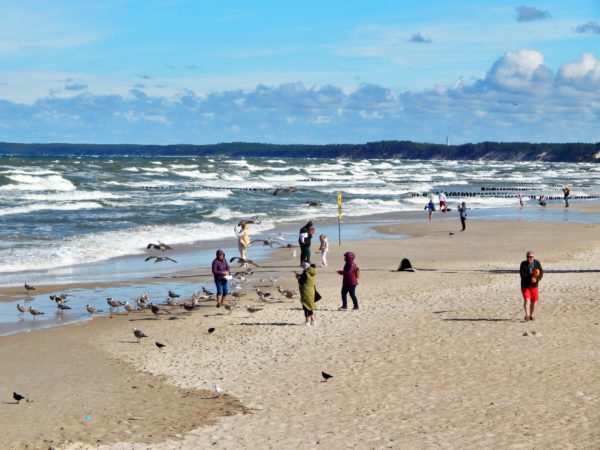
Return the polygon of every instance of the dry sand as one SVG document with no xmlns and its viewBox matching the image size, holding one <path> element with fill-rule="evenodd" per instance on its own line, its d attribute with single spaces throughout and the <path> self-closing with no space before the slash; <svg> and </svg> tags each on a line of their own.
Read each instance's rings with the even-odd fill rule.
<svg viewBox="0 0 600 450">
<path fill-rule="evenodd" d="M 600 285 L 600 239 L 599 226 L 567 223 L 507 223 L 468 221 L 466 232 L 460 232 L 458 219 L 382 228 L 386 232 L 414 234 L 410 239 L 352 242 L 338 247 L 331 236 L 330 268 L 319 269 L 317 285 L 324 298 L 318 304 L 317 327 L 304 326 L 299 300 L 276 300 L 253 315 L 239 308 L 229 314 L 210 305 L 177 320 L 122 317 L 1 338 L 5 403 L 0 404 L 0 419 L 8 431 L 0 437 L 1 448 L 41 447 L 48 438 L 55 447 L 74 448 L 105 448 L 130 449 L 211 448 L 598 448 L 600 444 L 600 382 L 597 376 L 600 358 L 600 313 L 596 307 Z M 517 268 L 529 248 L 534 249 L 546 272 L 541 284 L 537 321 L 524 323 Z M 361 270 L 359 311 L 338 311 L 342 254 L 354 250 Z M 295 263 L 283 249 L 269 264 L 290 272 L 281 283 L 292 288 Z M 34 403 L 10 404 L 13 387 L 29 392 Z M 414 273 L 394 272 L 402 257 L 408 257 L 419 270 Z M 131 326 L 142 328 L 151 338 L 134 345 Z M 230 395 L 211 400 L 214 383 L 224 387 Z M 252 292 L 237 304 L 261 304 Z M 168 344 L 162 352 L 153 347 L 155 339 Z M 327 383 L 320 377 L 323 370 L 334 376 Z M 217 330 L 209 336 L 208 326 Z"/>
</svg>

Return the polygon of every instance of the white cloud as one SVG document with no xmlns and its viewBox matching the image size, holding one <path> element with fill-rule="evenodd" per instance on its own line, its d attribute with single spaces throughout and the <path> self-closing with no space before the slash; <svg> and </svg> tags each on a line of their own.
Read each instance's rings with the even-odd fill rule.
<svg viewBox="0 0 600 450">
<path fill-rule="evenodd" d="M 594 58 L 593 54 L 583 54 L 578 61 L 566 64 L 560 67 L 557 74 L 557 81 L 562 84 L 569 85 L 584 90 L 591 90 L 596 91 L 600 90 L 600 62 Z"/>
<path fill-rule="evenodd" d="M 548 81 L 548 71 L 552 72 L 548 67 L 544 65 L 544 57 L 542 53 L 532 50 L 521 50 L 517 52 L 507 52 L 503 57 L 496 61 L 486 76 L 486 82 L 497 88 L 517 92 L 531 90 L 534 83 L 539 86 L 544 81 Z"/>
</svg>

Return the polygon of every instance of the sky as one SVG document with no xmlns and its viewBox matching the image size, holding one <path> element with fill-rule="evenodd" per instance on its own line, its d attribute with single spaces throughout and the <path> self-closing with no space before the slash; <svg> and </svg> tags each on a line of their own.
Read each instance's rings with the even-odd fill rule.
<svg viewBox="0 0 600 450">
<path fill-rule="evenodd" d="M 240 141 L 282 144 L 360 143 L 384 140 L 410 140 L 419 142 L 460 144 L 470 142 L 600 142 L 600 0 L 578 1 L 439 1 L 419 2 L 377 0 L 283 1 L 133 0 L 0 0 L 0 142 L 61 143 L 209 144 Z"/>
</svg>

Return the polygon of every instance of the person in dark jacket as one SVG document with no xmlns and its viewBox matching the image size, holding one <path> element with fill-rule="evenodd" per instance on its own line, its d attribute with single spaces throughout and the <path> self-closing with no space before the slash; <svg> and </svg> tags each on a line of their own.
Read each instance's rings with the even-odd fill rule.
<svg viewBox="0 0 600 450">
<path fill-rule="evenodd" d="M 230 266 L 225 258 L 225 254 L 223 250 L 220 249 L 216 251 L 216 257 L 212 263 L 212 271 L 214 278 L 217 293 L 216 294 L 217 307 L 221 307 L 223 304 L 226 296 L 229 292 L 228 285 L 228 277 L 230 274 Z"/>
<path fill-rule="evenodd" d="M 358 310 L 359 308 L 358 300 L 355 293 L 356 287 L 358 285 L 359 269 L 354 262 L 355 258 L 355 254 L 352 252 L 347 252 L 344 254 L 345 264 L 342 270 L 338 270 L 337 273 L 343 276 L 342 289 L 341 288 L 342 306 L 339 308 L 346 311 L 347 307 L 347 295 L 349 294 L 352 300 L 354 310 Z"/>
<path fill-rule="evenodd" d="M 458 210 L 462 227 L 461 231 L 464 231 L 466 228 L 467 210 L 465 201 L 458 205 Z"/>
<path fill-rule="evenodd" d="M 538 284 L 543 276 L 543 269 L 539 261 L 535 259 L 535 254 L 532 250 L 528 250 L 526 257 L 526 260 L 521 262 L 520 267 L 521 289 L 524 301 L 524 307 L 525 315 L 524 320 L 535 320 L 535 316 L 534 313 L 536 304 L 539 299 L 538 288 Z"/>
<path fill-rule="evenodd" d="M 310 221 L 300 229 L 298 242 L 300 246 L 300 267 L 306 262 L 310 264 L 311 252 L 310 247 L 313 234 L 314 236 L 315 230 L 312 221 Z"/>
</svg>

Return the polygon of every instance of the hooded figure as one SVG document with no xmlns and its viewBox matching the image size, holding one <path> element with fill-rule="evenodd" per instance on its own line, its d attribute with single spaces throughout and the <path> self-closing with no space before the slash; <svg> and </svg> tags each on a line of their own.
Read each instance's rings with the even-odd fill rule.
<svg viewBox="0 0 600 450">
<path fill-rule="evenodd" d="M 225 254 L 223 250 L 220 249 L 216 251 L 216 257 L 212 263 L 212 271 L 217 292 L 216 297 L 217 303 L 217 307 L 220 307 L 224 302 L 225 297 L 228 293 L 228 281 L 226 277 L 229 275 L 230 269 L 228 262 L 225 258 Z"/>
<path fill-rule="evenodd" d="M 298 277 L 300 296 L 301 302 L 305 315 L 305 323 L 314 325 L 316 323 L 314 313 L 316 309 L 315 296 L 315 280 L 317 273 L 317 269 L 310 264 Z"/>
<path fill-rule="evenodd" d="M 354 262 L 355 258 L 355 254 L 352 252 L 347 252 L 344 254 L 345 264 L 342 270 L 338 270 L 337 273 L 343 276 L 342 289 L 341 291 L 342 303 L 341 309 L 347 309 L 347 296 L 349 293 L 353 303 L 353 310 L 359 310 L 358 300 L 355 294 L 355 289 L 358 284 L 358 280 L 360 273 L 359 269 Z"/>
</svg>

